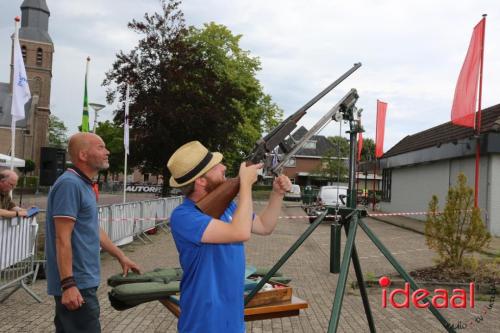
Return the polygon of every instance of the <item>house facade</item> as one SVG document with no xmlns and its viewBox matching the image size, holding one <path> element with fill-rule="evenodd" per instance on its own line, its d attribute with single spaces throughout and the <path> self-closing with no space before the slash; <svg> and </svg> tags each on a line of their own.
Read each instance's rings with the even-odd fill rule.
<svg viewBox="0 0 500 333">
<path fill-rule="evenodd" d="M 302 186 L 313 185 L 319 186 L 327 184 L 330 180 L 324 177 L 319 171 L 324 157 L 331 151 L 335 149 L 335 147 L 325 136 L 319 135 L 314 135 L 304 145 L 288 162 L 282 172 L 289 177 L 292 181 L 294 183 Z M 300 140 L 306 134 L 308 130 L 302 126 L 293 133 L 292 136 L 295 141 Z M 347 165 L 348 158 L 340 158 Z M 293 145 L 293 143 L 288 144 Z"/>
<path fill-rule="evenodd" d="M 472 128 L 457 126 L 449 122 L 404 138 L 388 151 L 384 155 L 381 161 L 382 175 L 382 201 L 380 205 L 381 209 L 388 212 L 426 212 L 430 201 L 433 195 L 437 195 L 441 210 L 445 205 L 448 188 L 456 184 L 459 173 L 463 173 L 467 178 L 469 187 L 474 188 L 475 178 L 475 157 L 478 141 Z M 479 137 L 480 155 L 478 205 L 481 210 L 481 215 L 489 231 L 496 236 L 500 236 L 500 104 L 482 111 L 481 133 Z M 422 214 L 414 218 L 425 220 L 426 216 Z"/>
</svg>

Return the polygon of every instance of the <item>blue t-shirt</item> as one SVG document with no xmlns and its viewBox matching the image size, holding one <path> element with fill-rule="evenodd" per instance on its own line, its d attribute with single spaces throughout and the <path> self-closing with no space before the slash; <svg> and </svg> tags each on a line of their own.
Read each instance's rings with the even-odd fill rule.
<svg viewBox="0 0 500 333">
<path fill-rule="evenodd" d="M 180 303 L 181 313 L 178 324 L 178 332 L 207 332 L 220 333 L 225 332 L 236 333 L 245 332 L 244 315 L 244 285 L 245 261 L 244 246 L 242 242 L 235 243 L 215 244 L 202 243 L 201 239 L 205 230 L 212 218 L 197 209 L 194 202 L 186 198 L 182 204 L 176 208 L 172 214 L 170 223 L 172 232 L 179 255 L 180 261 L 183 271 L 183 275 L 180 287 L 181 293 Z M 236 204 L 232 202 L 219 220 L 229 223 L 236 208 Z"/>
<path fill-rule="evenodd" d="M 55 182 L 49 194 L 48 199 L 46 221 L 46 236 L 45 251 L 47 260 L 46 269 L 48 295 L 61 296 L 60 276 L 57 264 L 55 237 L 54 217 L 66 217 L 75 220 L 74 228 L 71 236 L 72 252 L 72 265 L 73 275 L 79 289 L 97 287 L 100 282 L 100 248 L 98 215 L 96 197 L 89 180 L 83 178 L 79 175 L 72 171 L 66 171 Z"/>
</svg>

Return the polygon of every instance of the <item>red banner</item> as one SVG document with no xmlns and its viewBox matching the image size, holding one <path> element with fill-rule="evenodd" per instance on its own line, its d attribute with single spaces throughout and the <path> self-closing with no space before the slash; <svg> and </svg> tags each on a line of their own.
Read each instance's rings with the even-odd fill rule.
<svg viewBox="0 0 500 333">
<path fill-rule="evenodd" d="M 385 123 L 387 107 L 387 103 L 377 100 L 377 109 L 376 132 L 375 153 L 375 157 L 378 158 L 383 155 L 384 136 L 385 128 Z"/>
<path fill-rule="evenodd" d="M 358 163 L 361 159 L 361 157 L 363 145 L 363 137 L 361 132 L 359 133 L 358 134 L 358 145 L 357 150 L 358 148 L 357 155 L 358 155 L 357 157 Z"/>
<path fill-rule="evenodd" d="M 477 92 L 480 68 L 482 48 L 483 49 L 485 25 L 485 17 L 474 28 L 469 47 L 465 60 L 459 75 L 456 87 L 451 114 L 451 120 L 453 124 L 468 127 L 475 127 L 475 111 L 477 99 Z"/>
</svg>

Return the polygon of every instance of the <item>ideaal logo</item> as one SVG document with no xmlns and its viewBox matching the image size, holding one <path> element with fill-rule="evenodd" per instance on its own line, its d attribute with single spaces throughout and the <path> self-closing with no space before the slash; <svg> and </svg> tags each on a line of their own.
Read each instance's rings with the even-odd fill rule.
<svg viewBox="0 0 500 333">
<path fill-rule="evenodd" d="M 414 291 L 410 295 L 410 286 L 408 282 L 405 283 L 404 289 L 395 289 L 390 292 L 389 297 L 387 288 L 392 281 L 387 277 L 384 276 L 379 279 L 379 283 L 382 288 L 382 307 L 386 309 L 388 302 L 395 308 L 409 308 L 411 302 L 415 308 L 428 308 L 430 303 L 435 307 L 436 308 L 468 308 L 474 308 L 474 283 L 470 282 L 468 290 L 464 289 L 453 289 L 450 298 L 450 293 L 445 289 L 438 288 L 434 290 L 433 294 L 426 289 L 420 288 Z M 396 295 L 402 295 L 403 299 L 399 302 L 395 300 Z M 430 302 L 424 300 L 430 296 L 432 296 Z"/>
<path fill-rule="evenodd" d="M 382 288 L 382 307 L 387 309 L 387 300 L 389 297 L 389 303 L 395 308 L 409 308 L 410 300 L 416 308 L 428 308 L 430 303 L 423 300 L 432 294 L 427 290 L 422 288 L 415 290 L 410 296 L 410 286 L 406 281 L 404 289 L 395 289 L 390 292 L 388 297 L 386 288 L 392 283 L 388 277 L 383 276 L 379 279 L 379 283 Z M 453 289 L 451 297 L 447 290 L 443 289 L 435 289 L 430 302 L 436 308 L 469 308 L 474 309 L 475 306 L 474 297 L 475 284 L 471 282 L 468 289 Z M 455 323 L 449 323 L 449 327 L 455 329 L 464 329 L 471 328 L 476 324 L 481 323 L 488 311 L 491 311 L 494 305 L 496 296 L 496 287 L 494 281 L 490 287 L 489 296 L 490 294 L 489 303 L 481 309 L 476 309 L 479 313 L 474 314 L 472 318 L 468 320 L 460 320 Z M 405 297 L 402 302 L 398 303 L 394 298 L 399 294 Z"/>
</svg>

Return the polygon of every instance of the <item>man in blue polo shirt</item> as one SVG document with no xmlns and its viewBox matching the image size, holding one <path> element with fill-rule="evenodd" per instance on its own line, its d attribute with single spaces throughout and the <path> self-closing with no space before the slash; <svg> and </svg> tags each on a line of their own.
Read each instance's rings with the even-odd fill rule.
<svg viewBox="0 0 500 333">
<path fill-rule="evenodd" d="M 90 133 L 77 133 L 70 138 L 68 146 L 69 155 L 74 166 L 61 175 L 54 184 L 49 194 L 47 210 L 45 251 L 47 259 L 46 267 L 48 294 L 55 297 L 55 315 L 54 322 L 57 333 L 96 332 L 101 332 L 99 319 L 100 309 L 96 293 L 100 280 L 100 247 L 118 259 L 125 275 L 130 270 L 140 272 L 138 266 L 127 257 L 119 248 L 114 245 L 99 225 L 96 200 L 97 196 L 92 179 L 99 171 L 109 168 L 108 156 L 109 152 L 100 136 Z"/>
<path fill-rule="evenodd" d="M 218 220 L 213 218 L 197 209 L 194 204 L 224 181 L 226 168 L 222 163 L 222 154 L 209 152 L 199 141 L 192 141 L 182 146 L 172 155 L 167 164 L 171 173 L 170 186 L 180 189 L 186 197 L 184 202 L 173 211 L 170 224 L 183 271 L 181 284 L 180 315 L 178 326 L 179 332 L 209 332 L 218 333 L 223 332 L 240 333 L 245 331 L 243 294 L 244 288 L 245 255 L 243 242 L 249 239 L 251 233 L 266 235 L 270 234 L 276 226 L 284 194 L 291 189 L 290 180 L 284 174 L 275 179 L 271 196 L 267 205 L 258 215 L 253 214 L 252 186 L 257 179 L 257 170 L 261 168 L 262 164 L 247 166 L 241 164 L 239 172 L 240 184 L 238 206 L 233 201 Z"/>
</svg>

